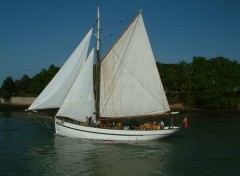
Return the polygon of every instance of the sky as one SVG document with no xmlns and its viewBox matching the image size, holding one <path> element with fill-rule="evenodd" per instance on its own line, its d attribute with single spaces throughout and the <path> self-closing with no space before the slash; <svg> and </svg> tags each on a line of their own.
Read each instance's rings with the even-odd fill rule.
<svg viewBox="0 0 240 176">
<path fill-rule="evenodd" d="M 208 58 L 223 56 L 229 59 L 238 61 L 240 63 L 240 0 L 123 0 L 119 1 L 113 0 L 9 0 L 0 0 L 0 85 L 7 76 L 11 76 L 14 80 L 22 78 L 25 74 L 31 77 L 53 64 L 56 66 L 61 67 L 96 21 L 97 8 L 99 5 L 101 16 L 102 44 L 102 55 L 105 53 L 124 28 L 130 23 L 140 10 L 141 10 L 155 58 L 158 62 L 165 63 L 178 63 L 182 61 L 192 62 L 193 56 L 202 56 Z"/>
</svg>

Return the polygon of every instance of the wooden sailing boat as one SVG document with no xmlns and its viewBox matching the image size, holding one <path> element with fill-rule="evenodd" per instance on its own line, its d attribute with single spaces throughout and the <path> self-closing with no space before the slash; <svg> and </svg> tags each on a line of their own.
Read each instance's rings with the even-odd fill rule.
<svg viewBox="0 0 240 176">
<path fill-rule="evenodd" d="M 96 86 L 97 90 L 94 95 L 93 76 L 93 65 L 94 53 L 93 49 L 87 57 L 92 28 L 88 33 L 60 70 L 48 85 L 27 110 L 37 110 L 55 108 L 59 108 L 55 118 L 55 127 L 56 133 L 65 136 L 88 139 L 109 140 L 127 140 L 131 141 L 142 140 L 153 140 L 165 137 L 177 131 L 179 127 L 163 128 L 160 131 L 158 124 L 143 124 L 132 128 L 126 127 L 122 124 L 120 119 L 159 116 L 167 113 L 170 114 L 170 109 L 157 68 L 146 30 L 144 24 L 141 11 L 135 18 L 102 60 L 99 59 L 99 46 L 100 16 L 98 11 L 97 56 L 98 60 L 97 67 Z M 112 123 L 105 123 L 107 121 Z"/>
</svg>

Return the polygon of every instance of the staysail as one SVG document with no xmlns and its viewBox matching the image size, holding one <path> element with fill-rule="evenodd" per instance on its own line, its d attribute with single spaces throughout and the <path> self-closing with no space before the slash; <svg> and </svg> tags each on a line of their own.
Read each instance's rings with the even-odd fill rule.
<svg viewBox="0 0 240 176">
<path fill-rule="evenodd" d="M 90 40 L 92 33 L 92 29 L 90 29 L 90 30 L 85 37 L 65 63 L 55 76 L 47 86 L 28 109 L 29 110 L 36 110 L 43 109 L 58 108 L 60 107 L 64 99 L 71 88 L 80 71 L 81 70 L 87 56 L 88 49 Z"/>
<path fill-rule="evenodd" d="M 93 66 L 94 50 L 93 48 L 91 52 L 89 55 L 87 60 L 75 81 L 69 92 L 66 97 L 57 114 L 57 116 L 61 116 L 68 117 L 75 120 L 81 121 L 85 121 L 87 116 L 88 117 L 92 116 L 94 120 L 95 106 L 94 98 L 93 85 Z"/>
<path fill-rule="evenodd" d="M 100 104 L 100 117 L 121 117 L 149 115 L 159 114 L 170 110 L 158 71 L 156 65 L 153 53 L 150 44 L 141 13 L 138 14 L 138 15 L 104 58 L 101 63 Z"/>
</svg>

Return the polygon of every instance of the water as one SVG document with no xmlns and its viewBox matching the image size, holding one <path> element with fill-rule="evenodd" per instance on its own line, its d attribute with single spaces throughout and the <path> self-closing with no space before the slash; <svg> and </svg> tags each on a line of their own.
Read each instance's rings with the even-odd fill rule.
<svg viewBox="0 0 240 176">
<path fill-rule="evenodd" d="M 240 171 L 240 127 L 240 115 L 239 111 L 226 111 L 214 112 L 203 111 L 188 113 L 189 129 L 183 129 L 174 135 L 163 140 L 143 142 L 116 142 L 94 141 L 82 140 L 63 137 L 55 135 L 43 127 L 36 118 L 32 118 L 28 115 L 24 113 L 0 113 L 0 175 L 8 176 L 21 175 L 64 175 L 73 176 L 77 175 L 84 176 L 158 176 L 164 175 L 168 176 L 205 175 L 231 175 L 229 176 L 239 175 Z M 42 119 L 40 123 L 45 123 Z"/>
</svg>

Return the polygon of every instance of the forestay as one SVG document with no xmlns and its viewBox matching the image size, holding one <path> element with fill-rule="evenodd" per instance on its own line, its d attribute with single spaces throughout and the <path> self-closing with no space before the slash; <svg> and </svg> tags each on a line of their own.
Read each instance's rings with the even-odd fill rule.
<svg viewBox="0 0 240 176">
<path fill-rule="evenodd" d="M 94 119 L 95 105 L 93 87 L 93 65 L 94 51 L 93 48 L 87 60 L 75 81 L 72 87 L 66 97 L 57 114 L 57 116 L 62 116 L 67 117 L 80 121 L 85 121 L 86 117 L 90 117 L 91 115 Z"/>
<path fill-rule="evenodd" d="M 101 66 L 100 100 L 100 117 L 117 117 L 132 116 L 151 115 L 156 114 L 170 110 L 157 68 L 146 30 L 144 24 L 141 13 L 135 18 L 135 19 L 102 61 Z"/>
<path fill-rule="evenodd" d="M 47 86 L 42 92 L 28 109 L 29 110 L 47 109 L 52 108 L 56 108 L 60 107 L 64 99 L 71 88 L 80 71 L 81 70 L 87 56 L 88 49 L 90 40 L 92 33 L 92 28 L 87 34 L 85 37 L 65 63 L 55 76 Z"/>
</svg>

